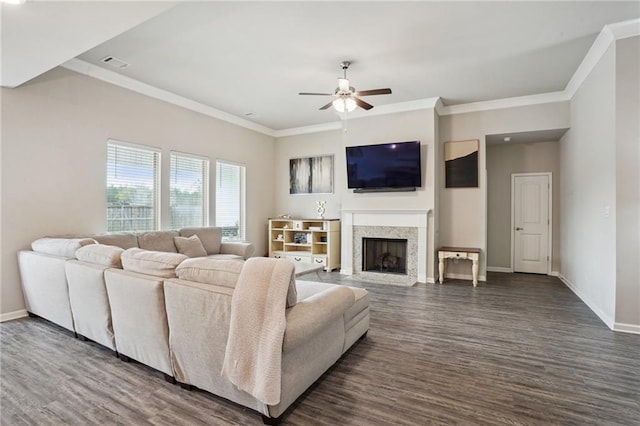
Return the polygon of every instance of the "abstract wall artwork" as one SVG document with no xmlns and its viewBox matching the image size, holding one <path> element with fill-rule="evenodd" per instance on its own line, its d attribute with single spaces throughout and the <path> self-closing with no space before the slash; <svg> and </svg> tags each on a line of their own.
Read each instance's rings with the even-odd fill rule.
<svg viewBox="0 0 640 426">
<path fill-rule="evenodd" d="M 290 175 L 290 194 L 314 194 L 333 193 L 333 155 L 320 156 L 290 159 L 289 169 Z"/>
<path fill-rule="evenodd" d="M 455 188 L 478 187 L 478 155 L 479 147 L 478 140 L 468 140 L 464 141 L 446 142 L 444 146 L 445 172 L 445 188 Z"/>
</svg>

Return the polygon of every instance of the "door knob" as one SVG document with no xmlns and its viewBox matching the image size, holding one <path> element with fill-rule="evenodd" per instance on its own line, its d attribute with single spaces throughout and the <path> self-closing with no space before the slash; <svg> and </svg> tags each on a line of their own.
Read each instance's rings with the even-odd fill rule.
<svg viewBox="0 0 640 426">
<path fill-rule="evenodd" d="M 515 230 L 517 231 L 522 230 L 524 229 L 520 227 L 516 227 Z"/>
</svg>

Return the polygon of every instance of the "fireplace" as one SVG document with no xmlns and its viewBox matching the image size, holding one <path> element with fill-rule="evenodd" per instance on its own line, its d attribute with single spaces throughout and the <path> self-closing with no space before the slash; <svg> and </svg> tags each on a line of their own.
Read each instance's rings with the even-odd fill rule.
<svg viewBox="0 0 640 426">
<path fill-rule="evenodd" d="M 407 239 L 375 238 L 368 238 L 364 237 L 362 241 L 363 254 L 362 255 L 362 271 L 366 271 L 384 273 L 400 274 L 407 275 Z"/>
<path fill-rule="evenodd" d="M 427 219 L 429 210 L 342 210 L 341 247 L 341 274 L 352 275 L 359 280 L 385 284 L 411 286 L 418 282 L 426 282 L 428 253 L 427 234 Z M 395 240 L 402 240 L 406 241 L 405 255 L 393 255 L 404 258 L 404 269 L 403 273 L 374 270 L 363 270 L 364 238 Z M 381 253 L 392 252 L 388 250 Z"/>
</svg>

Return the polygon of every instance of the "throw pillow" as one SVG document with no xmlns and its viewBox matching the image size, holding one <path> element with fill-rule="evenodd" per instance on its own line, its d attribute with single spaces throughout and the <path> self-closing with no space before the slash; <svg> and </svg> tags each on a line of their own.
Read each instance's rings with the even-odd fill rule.
<svg viewBox="0 0 640 426">
<path fill-rule="evenodd" d="M 193 235 L 198 235 L 208 255 L 216 254 L 220 253 L 220 249 L 222 237 L 222 228 L 218 227 L 202 227 L 200 228 L 184 228 L 179 231 L 180 236 L 185 237 L 189 237 Z"/>
<path fill-rule="evenodd" d="M 178 236 L 174 237 L 174 243 L 177 248 L 179 253 L 183 254 L 191 258 L 198 257 L 204 257 L 208 255 L 203 245 L 198 236 L 195 234 L 189 237 L 180 237 Z"/>
</svg>

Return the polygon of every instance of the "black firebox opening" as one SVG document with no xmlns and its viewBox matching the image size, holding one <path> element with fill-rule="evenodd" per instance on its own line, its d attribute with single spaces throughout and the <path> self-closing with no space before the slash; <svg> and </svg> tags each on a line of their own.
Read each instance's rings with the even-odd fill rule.
<svg viewBox="0 0 640 426">
<path fill-rule="evenodd" d="M 363 250 L 362 261 L 362 270 L 365 271 L 385 273 L 406 274 L 407 244 L 407 239 L 363 238 L 362 243 Z"/>
</svg>

